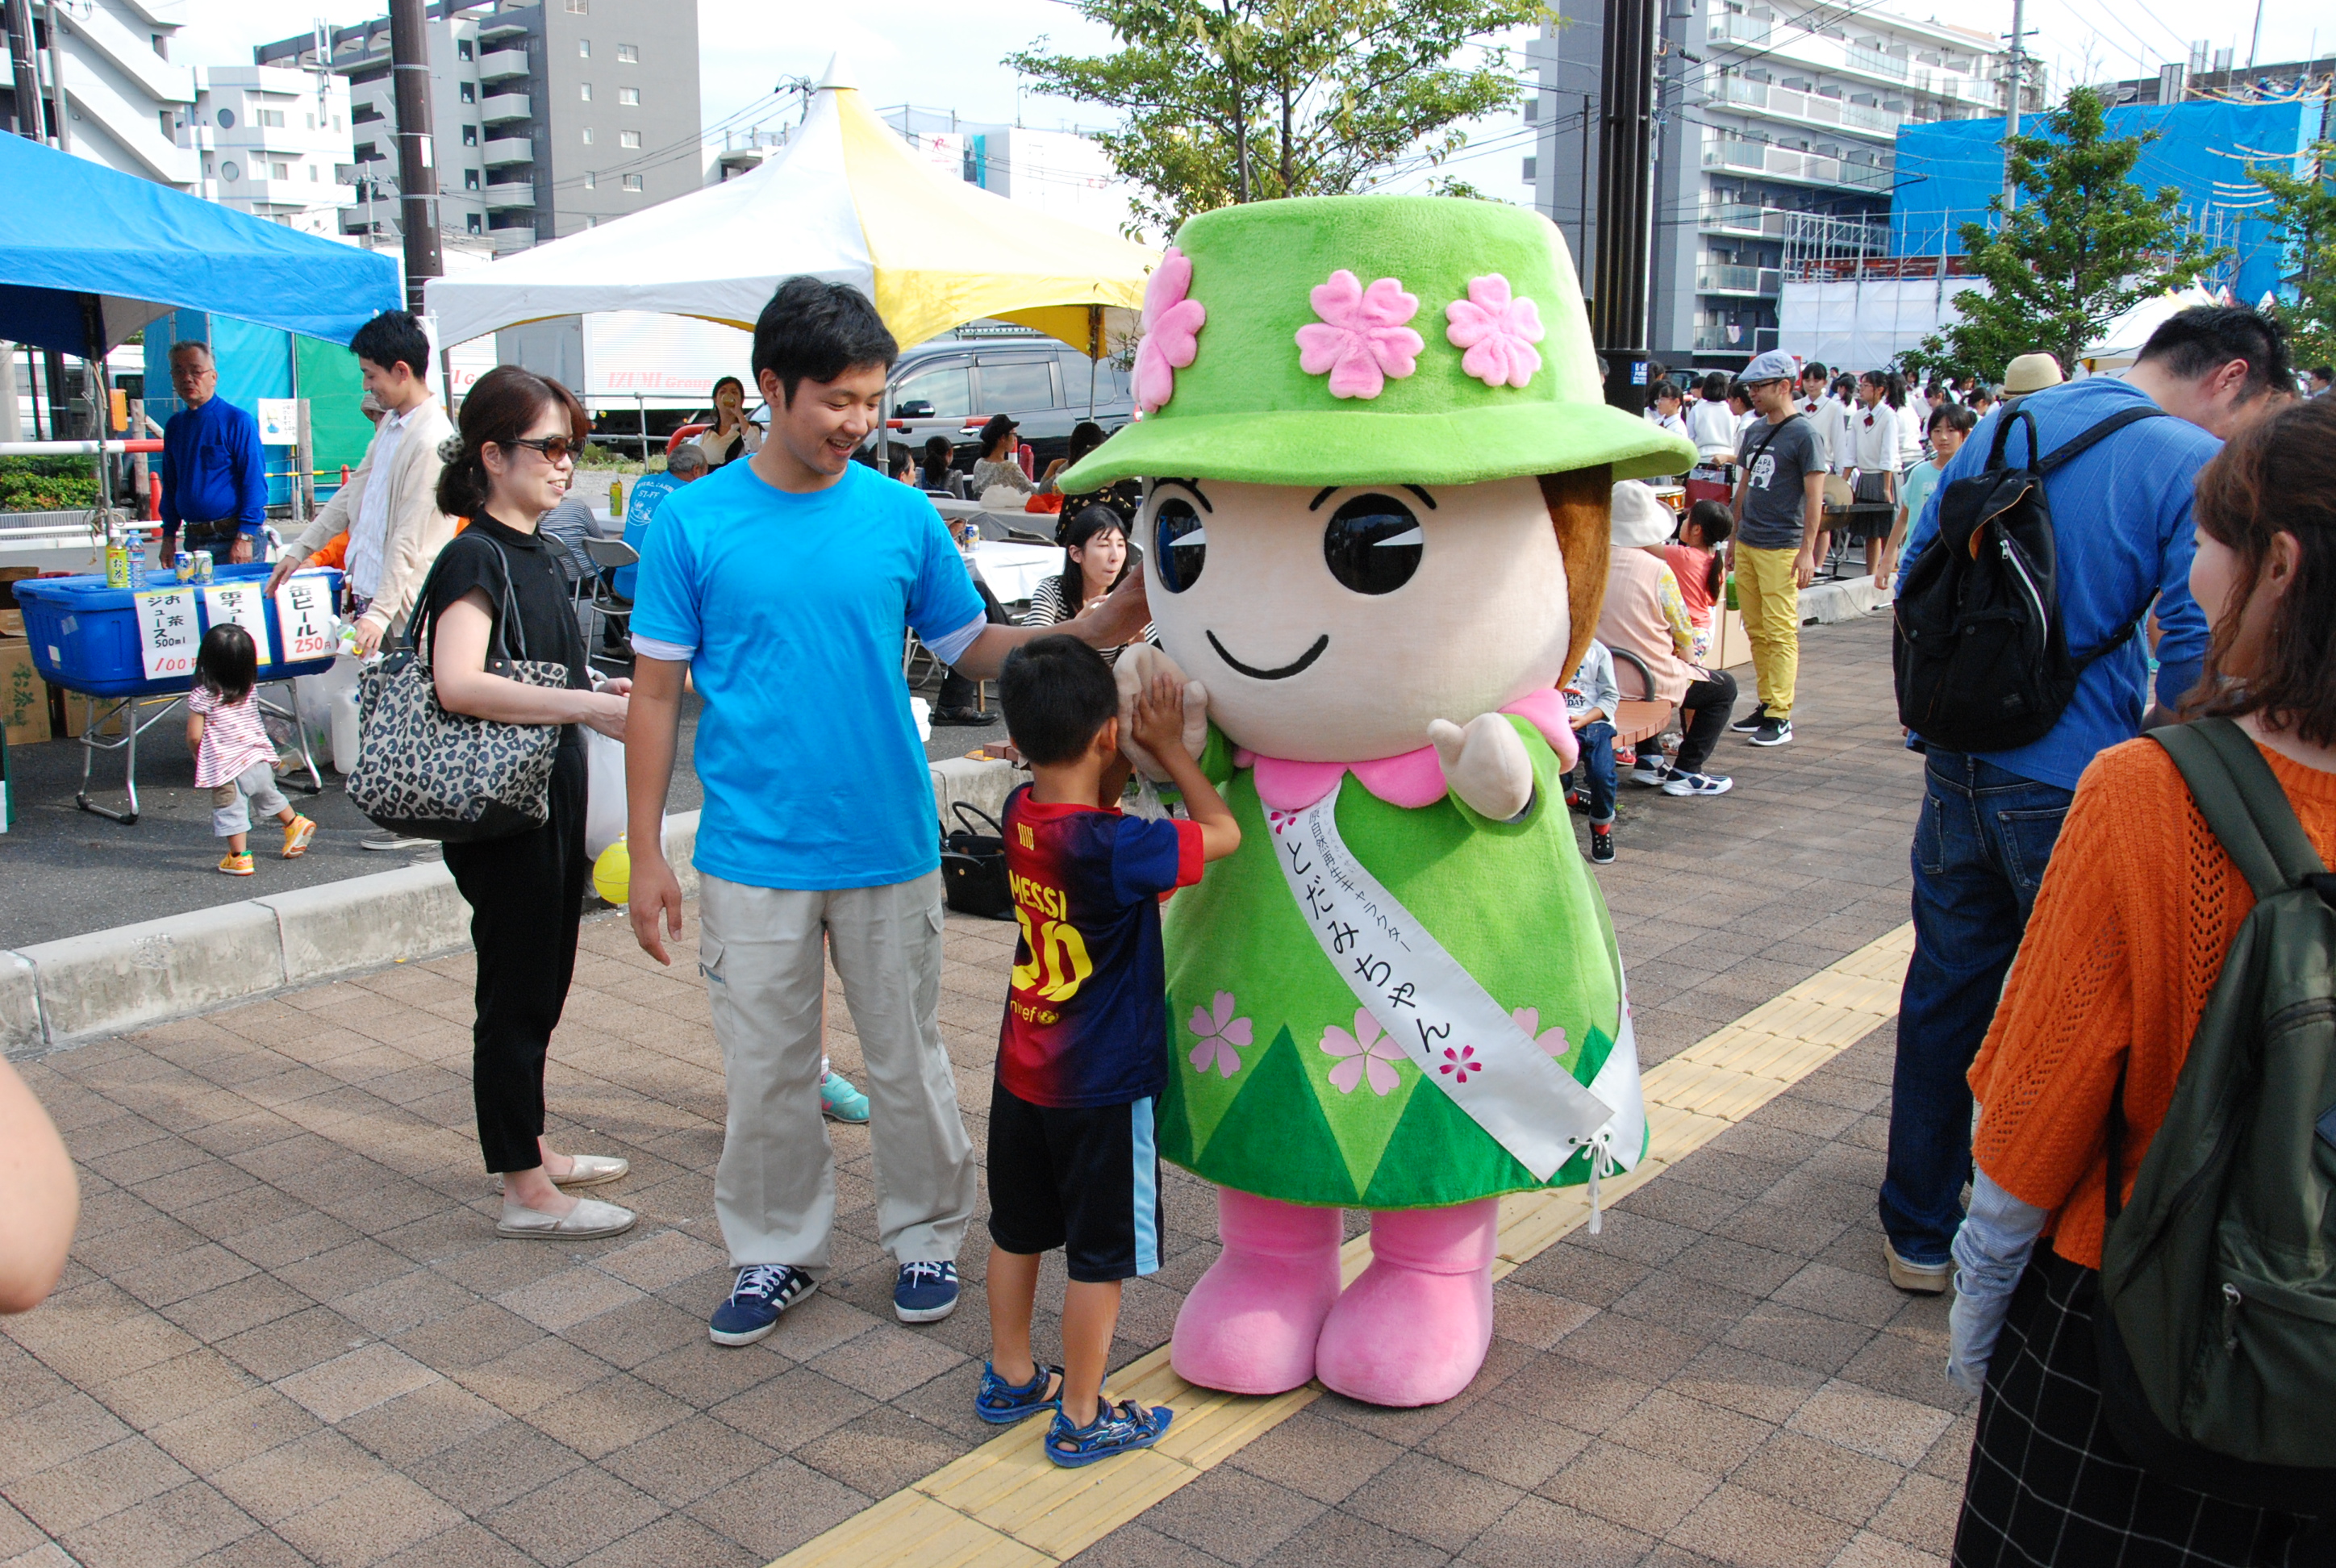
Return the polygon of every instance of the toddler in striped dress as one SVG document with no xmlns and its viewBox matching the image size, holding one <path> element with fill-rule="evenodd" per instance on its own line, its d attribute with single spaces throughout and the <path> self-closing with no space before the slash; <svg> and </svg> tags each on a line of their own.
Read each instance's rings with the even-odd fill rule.
<svg viewBox="0 0 2336 1568">
<path fill-rule="evenodd" d="M 274 772 L 276 750 L 266 734 L 255 696 L 257 660 L 256 647 L 247 629 L 230 622 L 210 627 L 197 652 L 195 682 L 189 699 L 188 742 L 197 759 L 196 786 L 212 791 L 214 833 L 228 840 L 228 852 L 216 867 L 222 874 L 254 875 L 254 861 L 247 847 L 253 803 L 284 825 L 283 859 L 303 855 L 316 831 L 316 823 L 295 812 L 277 787 Z"/>
</svg>

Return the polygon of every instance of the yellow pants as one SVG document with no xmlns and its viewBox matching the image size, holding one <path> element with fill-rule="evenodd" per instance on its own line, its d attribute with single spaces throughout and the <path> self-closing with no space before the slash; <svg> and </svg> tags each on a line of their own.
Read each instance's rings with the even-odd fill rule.
<svg viewBox="0 0 2336 1568">
<path fill-rule="evenodd" d="M 1757 696 L 1769 718 L 1788 721 L 1792 711 L 1797 671 L 1799 617 L 1794 570 L 1796 550 L 1739 547 L 1735 551 L 1735 579 L 1738 608 L 1755 666 Z"/>
</svg>

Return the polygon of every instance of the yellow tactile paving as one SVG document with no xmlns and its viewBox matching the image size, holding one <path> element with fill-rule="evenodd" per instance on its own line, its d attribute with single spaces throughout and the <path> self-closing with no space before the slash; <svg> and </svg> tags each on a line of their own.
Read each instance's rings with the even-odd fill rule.
<svg viewBox="0 0 2336 1568">
<path fill-rule="evenodd" d="M 1044 1456 L 1042 1418 L 1025 1422 L 781 1558 L 771 1568 L 1017 1568 L 1066 1562 L 1320 1397 L 1317 1384 L 1270 1399 L 1241 1398 L 1192 1388 L 1175 1376 L 1163 1346 L 1114 1373 L 1114 1393 L 1176 1410 L 1170 1433 L 1155 1449 L 1083 1469 L 1059 1470 Z M 1913 933 L 1907 924 L 1851 954 L 1643 1074 L 1652 1150 L 1637 1170 L 1601 1182 L 1599 1203 L 1609 1205 L 1733 1126 L 1893 1015 Z M 1591 1219 L 1591 1201 L 1584 1188 L 1506 1196 L 1501 1200 L 1495 1278 L 1504 1276 Z M 1370 1261 L 1368 1236 L 1358 1236 L 1342 1248 L 1342 1273 L 1349 1282 Z"/>
</svg>

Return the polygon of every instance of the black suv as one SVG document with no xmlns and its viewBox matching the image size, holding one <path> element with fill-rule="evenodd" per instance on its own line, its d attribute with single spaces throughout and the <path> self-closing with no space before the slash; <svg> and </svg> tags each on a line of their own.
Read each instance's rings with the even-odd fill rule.
<svg viewBox="0 0 2336 1568">
<path fill-rule="evenodd" d="M 1049 339 L 1032 337 L 964 341 L 937 339 L 907 351 L 894 367 L 886 433 L 891 442 L 919 449 L 935 433 L 950 439 L 959 470 L 968 470 L 978 455 L 978 430 L 992 414 L 1006 413 L 1019 424 L 1021 439 L 1034 448 L 1038 471 L 1066 454 L 1073 426 L 1090 417 L 1110 433 L 1130 422 L 1134 415 L 1125 371 Z M 864 454 L 872 458 L 873 435 Z"/>
</svg>

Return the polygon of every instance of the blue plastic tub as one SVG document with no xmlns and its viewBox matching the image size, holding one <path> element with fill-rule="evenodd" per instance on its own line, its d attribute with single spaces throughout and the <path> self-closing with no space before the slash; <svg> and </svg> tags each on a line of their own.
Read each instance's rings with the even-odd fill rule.
<svg viewBox="0 0 2336 1568">
<path fill-rule="evenodd" d="M 151 681 L 145 678 L 131 590 L 110 587 L 102 574 L 20 580 L 14 587 L 36 667 L 44 680 L 66 690 L 102 697 L 173 695 L 190 690 L 191 677 L 177 676 Z M 261 683 L 325 672 L 333 662 L 327 657 L 294 663 L 277 662 L 260 667 L 258 677 Z M 216 566 L 216 581 L 264 580 L 272 568 L 265 563 Z M 276 605 L 270 599 L 265 611 L 273 648 L 284 647 Z M 337 603 L 342 573 L 330 570 L 330 591 Z M 208 615 L 199 594 L 199 621 L 208 630 Z M 170 586 L 170 579 L 157 579 L 153 588 Z"/>
</svg>

